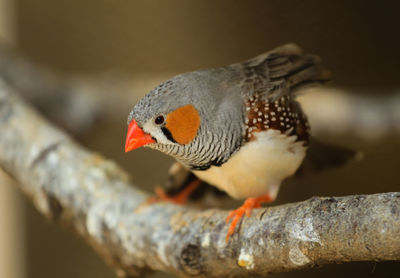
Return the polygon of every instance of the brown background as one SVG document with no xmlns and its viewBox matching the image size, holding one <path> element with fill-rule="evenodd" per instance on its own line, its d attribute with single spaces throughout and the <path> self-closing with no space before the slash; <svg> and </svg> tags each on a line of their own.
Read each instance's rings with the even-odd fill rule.
<svg viewBox="0 0 400 278">
<path fill-rule="evenodd" d="M 26 53 L 37 61 L 55 68 L 74 72 L 100 70 L 115 68 L 135 72 L 179 72 L 227 64 L 254 56 L 280 44 L 287 42 L 296 42 L 309 52 L 318 53 L 335 74 L 337 83 L 344 86 L 373 88 L 377 90 L 396 87 L 398 83 L 398 68 L 400 59 L 399 20 L 399 6 L 396 1 L 312 1 L 290 0 L 262 1 L 195 1 L 173 0 L 161 1 L 95 0 L 76 1 L 66 0 L 17 0 L 18 24 L 18 41 Z"/>
<path fill-rule="evenodd" d="M 195 1 L 61 0 L 15 0 L 16 22 L 16 42 L 22 53 L 34 61 L 63 74 L 80 75 L 112 70 L 121 71 L 133 76 L 146 76 L 171 75 L 179 72 L 227 64 L 249 58 L 285 42 L 297 42 L 308 52 L 317 53 L 323 58 L 325 65 L 333 71 L 337 86 L 350 89 L 355 93 L 393 94 L 399 92 L 400 34 L 399 12 L 400 8 L 396 1 L 309 1 L 286 0 L 266 1 Z M 398 176 L 400 147 L 398 136 L 393 135 L 373 142 L 364 142 L 357 138 L 327 138 L 341 144 L 362 149 L 366 157 L 361 163 L 298 181 L 290 181 L 283 187 L 278 199 L 278 203 L 303 200 L 314 195 L 341 195 L 390 191 L 399 191 L 400 185 Z M 27 205 L 26 219 L 27 251 L 27 277 L 115 277 L 113 273 L 82 240 L 76 238 L 72 233 L 44 220 L 31 206 Z M 140 150 L 127 156 L 121 152 L 125 130 L 125 118 L 117 122 L 104 121 L 86 137 L 79 139 L 87 146 L 119 162 L 131 173 L 136 183 L 150 187 L 164 178 L 170 159 L 151 150 Z M 400 267 L 399 263 L 378 263 L 369 262 L 327 266 L 310 270 L 280 274 L 273 277 L 399 277 Z M 155 81 L 148 81 L 148 88 L 157 85 Z M 144 95 L 145 91 L 133 93 Z"/>
</svg>

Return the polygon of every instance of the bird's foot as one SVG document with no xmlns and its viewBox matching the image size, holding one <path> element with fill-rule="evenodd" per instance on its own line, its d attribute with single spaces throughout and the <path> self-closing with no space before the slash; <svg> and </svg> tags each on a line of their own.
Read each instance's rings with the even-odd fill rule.
<svg viewBox="0 0 400 278">
<path fill-rule="evenodd" d="M 171 196 L 167 194 L 163 188 L 159 187 L 159 186 L 155 188 L 155 192 L 156 196 L 152 197 L 149 198 L 146 203 L 148 204 L 152 204 L 158 202 L 166 201 L 167 202 L 171 202 L 175 204 L 182 205 L 186 203 L 189 197 L 194 190 L 197 189 L 201 182 L 201 181 L 197 179 L 193 181 L 190 184 L 177 194 Z"/>
<path fill-rule="evenodd" d="M 269 194 L 258 197 L 245 199 L 246 200 L 241 207 L 230 212 L 226 219 L 226 223 L 228 223 L 232 218 L 232 221 L 229 227 L 226 237 L 226 241 L 228 241 L 230 237 L 234 232 L 236 226 L 245 213 L 247 217 L 250 217 L 251 213 L 251 212 L 254 208 L 258 208 L 261 207 L 261 204 L 273 201 L 273 199 Z"/>
</svg>

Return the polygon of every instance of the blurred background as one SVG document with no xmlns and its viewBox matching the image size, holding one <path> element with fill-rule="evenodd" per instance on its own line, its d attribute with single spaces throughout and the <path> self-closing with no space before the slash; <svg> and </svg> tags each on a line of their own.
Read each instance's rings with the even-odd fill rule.
<svg viewBox="0 0 400 278">
<path fill-rule="evenodd" d="M 130 173 L 134 183 L 150 191 L 154 185 L 162 183 L 172 160 L 157 152 L 147 149 L 125 155 L 123 151 L 126 128 L 126 118 L 130 109 L 139 98 L 162 81 L 182 72 L 225 65 L 252 57 L 286 42 L 296 42 L 307 52 L 320 55 L 326 67 L 333 72 L 335 81 L 327 91 L 339 92 L 345 101 L 349 98 L 359 100 L 346 108 L 350 110 L 361 104 L 373 107 L 392 105 L 393 100 L 399 104 L 400 26 L 398 1 L 314 1 L 310 0 L 226 1 L 192 1 L 176 0 L 160 1 L 92 0 L 81 1 L 61 0 L 0 0 L 0 75 L 50 118 L 69 132 L 85 146 L 117 162 Z M 116 277 L 114 273 L 90 247 L 73 233 L 43 218 L 24 197 L 5 175 L 0 173 L 0 277 L 20 278 L 59 277 Z M 276 203 L 300 201 L 313 196 L 335 196 L 393 191 L 400 191 L 399 169 L 400 161 L 400 125 L 394 128 L 381 118 L 386 108 L 377 109 L 378 113 L 365 112 L 369 125 L 361 132 L 354 132 L 357 127 L 343 129 L 339 132 L 320 132 L 316 135 L 322 140 L 362 150 L 365 158 L 360 162 L 305 178 L 288 180 L 284 185 Z M 274 275 L 270 277 L 399 277 L 400 263 L 364 262 L 330 266 Z M 156 272 L 147 277 L 169 277 Z M 388 118 L 394 121 L 393 115 L 400 117 L 397 109 Z M 313 124 L 312 111 L 308 111 Z"/>
</svg>

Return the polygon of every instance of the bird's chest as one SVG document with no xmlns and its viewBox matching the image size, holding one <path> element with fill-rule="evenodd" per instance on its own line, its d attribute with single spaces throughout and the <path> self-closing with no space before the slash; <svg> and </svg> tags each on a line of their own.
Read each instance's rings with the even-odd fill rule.
<svg viewBox="0 0 400 278">
<path fill-rule="evenodd" d="M 306 148 L 302 142 L 296 142 L 297 136 L 288 136 L 276 130 L 268 130 L 256 133 L 256 140 L 248 142 L 225 163 L 219 167 L 213 166 L 204 171 L 193 171 L 199 178 L 225 191 L 232 197 L 236 199 L 242 199 L 252 197 L 256 197 L 265 194 L 270 194 L 272 198 L 275 198 L 278 192 L 281 181 L 287 177 L 293 175 L 301 164 L 306 152 Z"/>
</svg>

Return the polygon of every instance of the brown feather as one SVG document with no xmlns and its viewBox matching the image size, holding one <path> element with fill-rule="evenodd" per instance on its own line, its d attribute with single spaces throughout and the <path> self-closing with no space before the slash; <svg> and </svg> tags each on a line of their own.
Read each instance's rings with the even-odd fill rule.
<svg viewBox="0 0 400 278">
<path fill-rule="evenodd" d="M 200 125 L 200 117 L 198 112 L 193 105 L 185 105 L 171 112 L 167 115 L 166 122 L 166 127 L 170 132 L 173 138 L 177 143 L 182 144 L 187 144 L 191 142 L 195 137 L 197 133 L 198 129 Z"/>
</svg>

